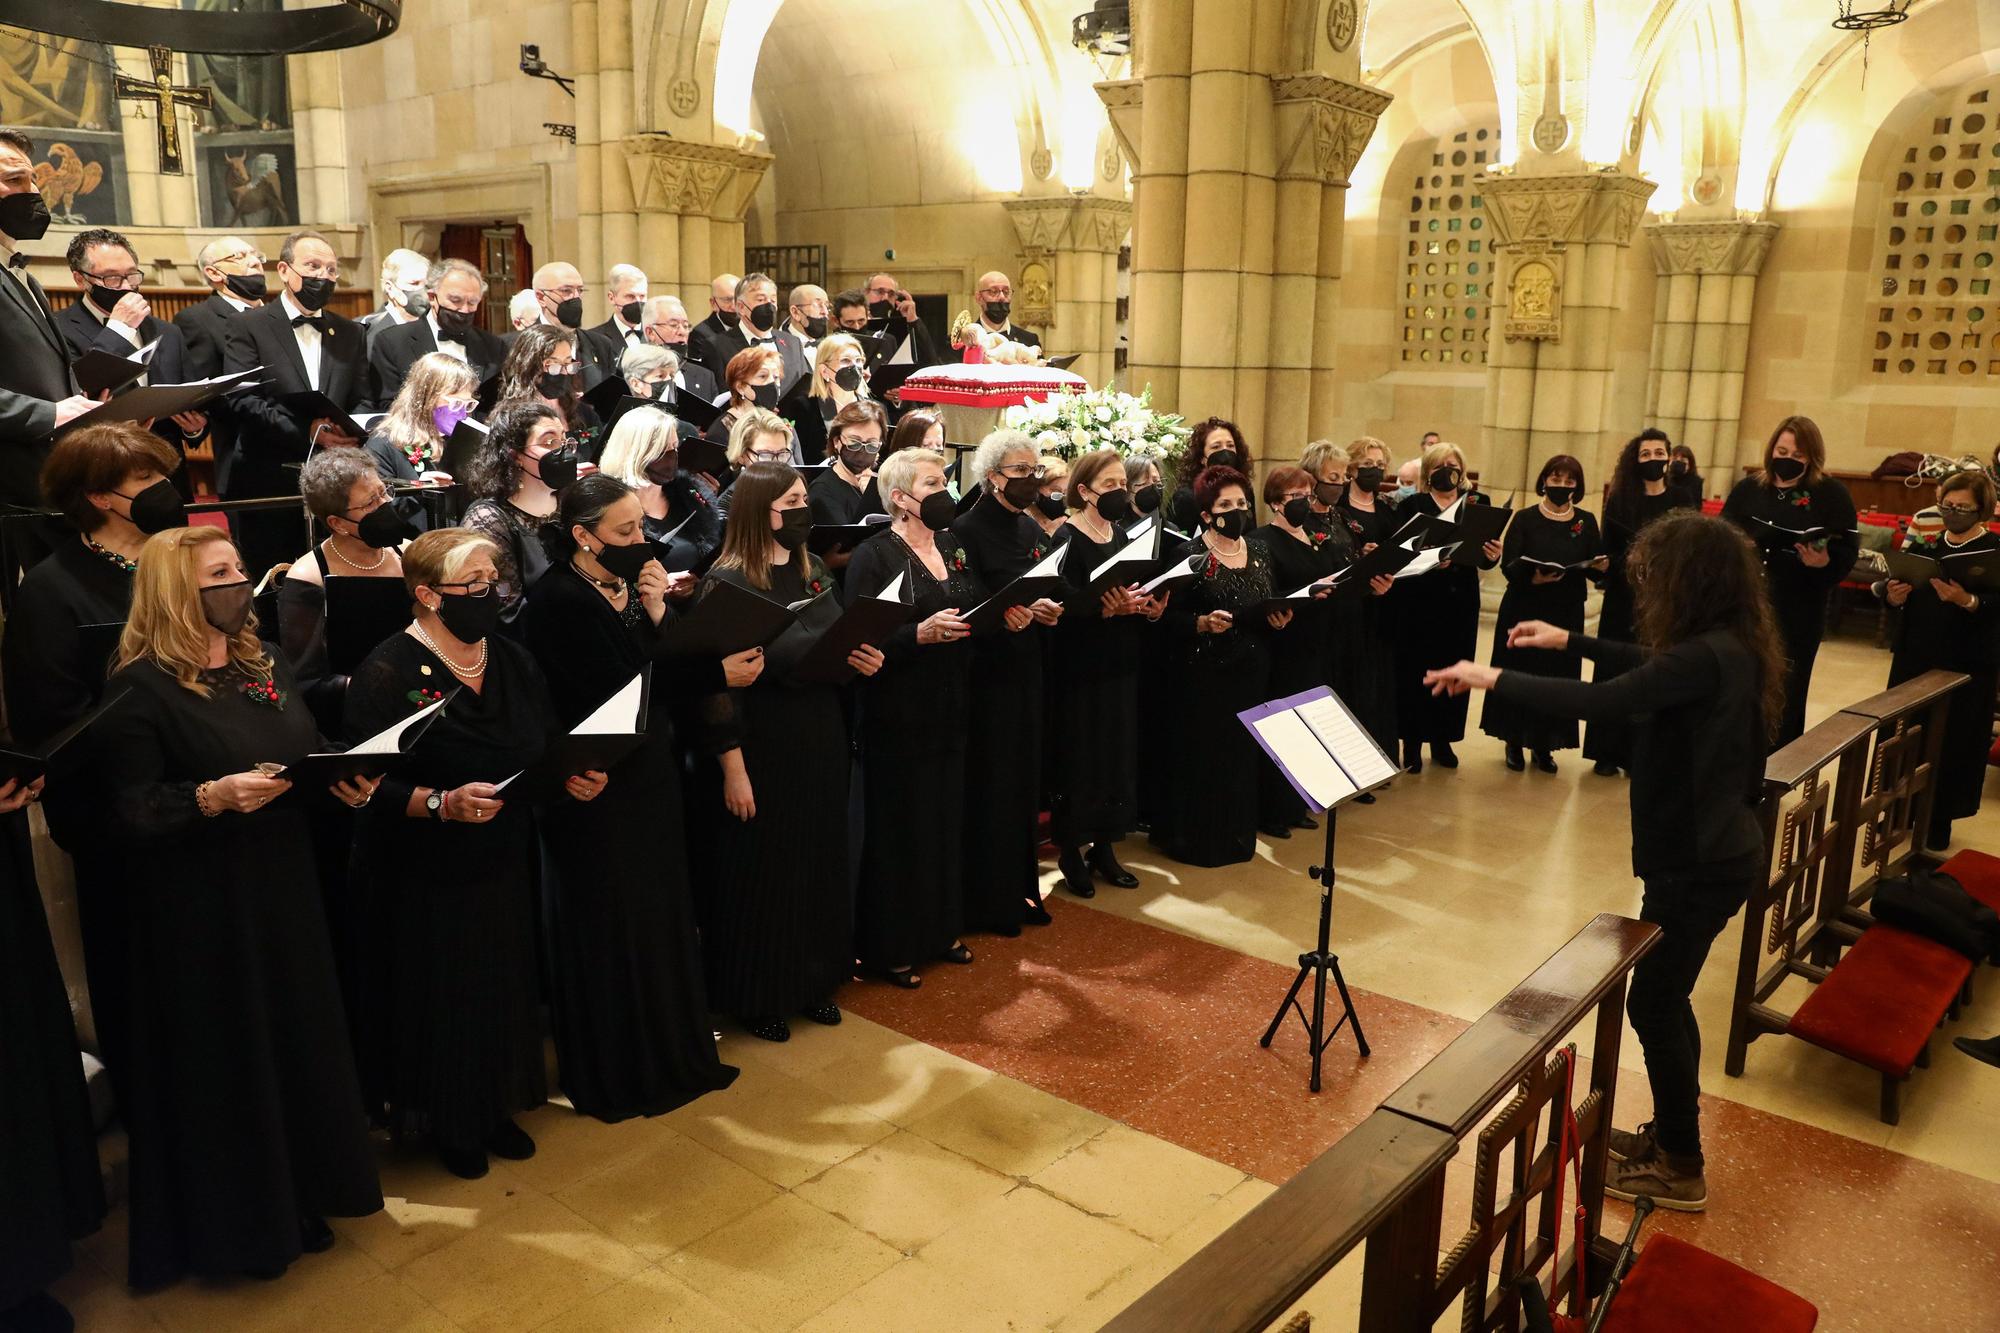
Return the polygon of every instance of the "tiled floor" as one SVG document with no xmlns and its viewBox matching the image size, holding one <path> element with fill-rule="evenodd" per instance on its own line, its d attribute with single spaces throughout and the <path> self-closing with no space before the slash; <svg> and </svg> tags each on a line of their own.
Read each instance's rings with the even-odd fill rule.
<svg viewBox="0 0 2000 1333">
<path fill-rule="evenodd" d="M 805 1026 L 783 1047 L 728 1035 L 724 1054 L 744 1070 L 734 1087 L 661 1119 L 605 1126 L 550 1105 L 529 1118 L 539 1155 L 463 1183 L 419 1155 L 384 1155 L 385 1213 L 338 1224 L 339 1244 L 273 1284 L 188 1284 L 139 1300 L 123 1290 L 123 1211 L 83 1247 L 82 1264 L 59 1291 L 86 1330 L 274 1330 L 993 1330 L 1093 1329 L 1255 1204 L 1476 1017 L 1597 910 L 1631 911 L 1624 782 L 1594 778 L 1572 753 L 1559 776 L 1505 773 L 1495 744 L 1469 738 L 1462 769 L 1406 779 L 1376 806 L 1342 815 L 1335 939 L 1376 1053 L 1363 1063 L 1343 1035 L 1330 1050 L 1325 1094 L 1304 1094 L 1303 1038 L 1290 1026 L 1269 1053 L 1254 1045 L 1315 925 L 1317 836 L 1268 845 L 1253 866 L 1194 872 L 1129 846 L 1141 888 L 1055 903 L 1056 924 L 1013 941 L 975 939 L 976 965 L 935 970 L 919 993 L 850 986 L 840 1029 Z M 1704 1072 L 1715 1203 L 1707 1217 L 1654 1222 L 1767 1271 L 1820 1302 L 1823 1329 L 2000 1329 L 1999 1074 L 1946 1052 L 1916 1080 L 1896 1130 L 1875 1120 L 1875 1082 L 1853 1066 L 1779 1038 L 1753 1047 L 1746 1078 L 1724 1078 L 1717 1035 Z M 1821 654 L 1815 701 L 1826 711 L 1880 687 L 1886 656 L 1844 641 Z M 1339 1267 L 1305 1301 L 1330 1329 L 1352 1328 L 1358 1264 Z M 1706 1032 L 1722 1031 L 1730 960 L 1719 947 L 1696 995 Z M 1634 1120 L 1647 1100 L 1629 1036 L 1619 1119 Z M 1960 829 L 1970 842 L 2000 848 L 2000 806 Z M 2000 1031 L 1992 985 L 1958 1031 Z"/>
</svg>

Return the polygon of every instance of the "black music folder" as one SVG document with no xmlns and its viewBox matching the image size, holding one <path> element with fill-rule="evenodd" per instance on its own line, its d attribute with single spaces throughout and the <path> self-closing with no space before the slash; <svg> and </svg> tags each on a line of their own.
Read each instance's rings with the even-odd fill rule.
<svg viewBox="0 0 2000 1333">
<path fill-rule="evenodd" d="M 914 607 L 906 594 L 907 575 L 899 574 L 880 593 L 855 598 L 845 607 L 840 618 L 824 632 L 793 669 L 793 678 L 816 683 L 841 684 L 856 674 L 846 659 L 852 651 L 862 645 L 881 647 L 893 633 L 915 617 Z"/>
<path fill-rule="evenodd" d="M 109 692 L 100 703 L 38 747 L 26 751 L 0 747 L 0 781 L 10 780 L 25 784 L 31 783 L 49 772 L 59 752 L 74 739 L 124 700 L 130 689 L 128 685 Z"/>
<path fill-rule="evenodd" d="M 358 443 L 365 441 L 369 433 L 368 429 L 346 411 L 335 404 L 318 390 L 306 390 L 282 396 L 279 401 L 306 422 L 309 430 L 311 422 L 323 419 L 330 420 L 334 426 L 353 437 Z"/>
<path fill-rule="evenodd" d="M 1061 571 L 1065 548 L 1058 547 L 1029 569 L 967 613 L 965 617 L 975 635 L 986 634 L 1004 629 L 1005 612 L 1015 607 L 1029 605 L 1042 598 L 1058 598 L 1067 585 Z"/>
<path fill-rule="evenodd" d="M 149 363 L 158 346 L 157 338 L 125 356 L 94 348 L 88 349 L 70 364 L 81 393 L 94 398 L 106 392 L 119 393 L 131 387 L 148 372 Z"/>
<path fill-rule="evenodd" d="M 889 525 L 891 519 L 885 514 L 866 515 L 861 523 L 848 525 L 815 525 L 809 530 L 808 544 L 813 553 L 820 554 L 853 549 Z"/>
<path fill-rule="evenodd" d="M 312 753 L 286 765 L 275 774 L 299 785 L 326 787 L 340 781 L 353 781 L 358 778 L 379 778 L 393 770 L 461 687 L 454 687 L 450 692 L 380 732 L 343 751 Z"/>
<path fill-rule="evenodd" d="M 645 743 L 651 686 L 650 663 L 574 728 L 551 739 L 541 758 L 527 769 L 496 785 L 503 790 L 514 784 L 530 797 L 549 798 L 566 796 L 567 779 L 592 771 L 606 773 Z"/>
<path fill-rule="evenodd" d="M 669 623 L 655 652 L 655 657 L 725 657 L 769 644 L 796 620 L 796 613 L 786 605 L 730 582 L 718 580 L 711 584 L 690 609 Z"/>
<path fill-rule="evenodd" d="M 250 381 L 252 377 L 262 373 L 262 367 L 178 385 L 152 385 L 127 389 L 50 432 L 52 439 L 84 426 L 129 421 L 153 420 L 199 409 L 212 400 Z"/>
</svg>

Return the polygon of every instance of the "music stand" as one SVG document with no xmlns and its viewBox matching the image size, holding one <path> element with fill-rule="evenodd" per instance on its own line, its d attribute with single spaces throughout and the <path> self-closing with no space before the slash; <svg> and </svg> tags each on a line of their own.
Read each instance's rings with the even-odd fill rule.
<svg viewBox="0 0 2000 1333">
<path fill-rule="evenodd" d="M 1342 1027 L 1351 1025 L 1360 1056 L 1367 1058 L 1370 1049 L 1330 939 L 1331 905 L 1335 874 L 1335 837 L 1338 808 L 1393 781 L 1400 771 L 1331 689 L 1320 687 L 1239 713 L 1239 718 L 1306 803 L 1325 812 L 1323 862 L 1308 871 L 1321 887 L 1316 947 L 1299 955 L 1299 970 L 1258 1044 L 1268 1049 L 1288 1012 L 1296 1012 L 1307 1032 L 1311 1059 L 1309 1091 L 1321 1091 L 1323 1053 Z M 1343 1013 L 1329 1031 L 1325 1024 L 1328 977 L 1339 995 Z M 1310 1014 L 1297 998 L 1309 975 L 1315 984 Z"/>
</svg>

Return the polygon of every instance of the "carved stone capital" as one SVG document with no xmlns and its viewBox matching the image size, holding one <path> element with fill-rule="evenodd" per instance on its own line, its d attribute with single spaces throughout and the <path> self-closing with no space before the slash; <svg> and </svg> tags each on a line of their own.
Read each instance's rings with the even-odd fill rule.
<svg viewBox="0 0 2000 1333">
<path fill-rule="evenodd" d="M 1703 274 L 1757 276 L 1779 227 L 1773 222 L 1734 220 L 1730 221 L 1654 223 L 1644 227 L 1654 254 L 1657 272 L 1662 275 Z"/>
<path fill-rule="evenodd" d="M 1556 243 L 1612 242 L 1621 245 L 1630 244 L 1656 183 L 1642 177 L 1608 170 L 1584 173 L 1529 175 L 1511 173 L 1481 174 L 1476 178 L 1497 247 L 1532 241 Z"/>
<path fill-rule="evenodd" d="M 1100 100 L 1106 109 L 1111 126 L 1119 147 L 1136 172 L 1140 169 L 1140 145 L 1143 98 L 1143 80 L 1133 79 L 1099 82 L 1093 85 Z"/>
<path fill-rule="evenodd" d="M 1313 179 L 1325 185 L 1347 187 L 1352 170 L 1369 141 L 1380 116 L 1394 98 L 1374 88 L 1318 74 L 1298 74 L 1274 80 L 1271 88 L 1276 109 L 1280 150 L 1279 180 Z"/>
<path fill-rule="evenodd" d="M 770 154 L 752 153 L 722 145 L 700 143 L 648 133 L 629 136 L 620 142 L 631 179 L 635 205 L 641 211 L 699 215 L 728 220 L 741 220 L 763 175 L 774 160 Z"/>
<path fill-rule="evenodd" d="M 1081 196 L 1032 198 L 1002 201 L 1014 224 L 1024 252 L 1032 256 L 1065 251 L 1116 253 L 1132 223 L 1133 206 L 1129 201 L 1105 197 L 1087 195 Z"/>
</svg>

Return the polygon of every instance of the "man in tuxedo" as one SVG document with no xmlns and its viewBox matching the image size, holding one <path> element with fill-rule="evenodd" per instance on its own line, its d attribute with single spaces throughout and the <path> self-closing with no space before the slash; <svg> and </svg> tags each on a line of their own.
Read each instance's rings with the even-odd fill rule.
<svg viewBox="0 0 2000 1333">
<path fill-rule="evenodd" d="M 575 359 L 579 364 L 583 387 L 586 391 L 618 371 L 615 356 L 607 363 L 600 345 L 583 331 L 583 284 L 579 270 L 572 264 L 559 261 L 538 267 L 531 282 L 545 322 L 572 334 Z"/>
<path fill-rule="evenodd" d="M 830 332 L 831 307 L 828 295 L 824 289 L 812 284 L 801 284 L 793 288 L 789 296 L 789 310 L 785 329 L 797 342 L 803 354 L 806 370 L 810 370 L 817 348 L 817 343 Z"/>
<path fill-rule="evenodd" d="M 52 220 L 34 178 L 32 140 L 18 130 L 0 129 L 0 503 L 31 507 L 41 505 L 39 476 L 53 430 L 89 410 L 94 401 L 79 394 L 70 371 L 66 344 L 42 287 L 26 272 L 27 258 L 17 249 L 21 242 L 40 240 Z"/>
<path fill-rule="evenodd" d="M 644 306 L 643 331 L 647 343 L 666 348 L 679 358 L 680 366 L 673 379 L 677 394 L 683 392 L 711 403 L 722 391 L 715 378 L 701 365 L 691 358 L 688 342 L 691 326 L 684 304 L 675 296 L 660 296 L 649 299 Z"/>
<path fill-rule="evenodd" d="M 864 342 L 864 349 L 870 351 L 870 366 L 902 366 L 921 368 L 942 362 L 930 330 L 920 322 L 913 295 L 899 285 L 892 275 L 879 273 L 870 278 L 865 292 L 867 311 L 878 340 L 872 349 Z"/>
<path fill-rule="evenodd" d="M 172 322 L 182 335 L 186 348 L 186 378 L 191 379 L 211 378 L 222 373 L 225 324 L 243 312 L 261 307 L 267 291 L 264 256 L 247 239 L 230 235 L 207 243 L 197 254 L 197 262 L 212 294 L 205 300 L 182 311 Z M 229 476 L 235 458 L 237 429 L 226 399 L 214 402 L 209 409 L 210 441 L 215 460 L 215 486 L 218 494 L 228 494 Z"/>
<path fill-rule="evenodd" d="M 329 242 L 315 231 L 297 231 L 286 237 L 277 256 L 278 298 L 229 322 L 225 330 L 224 371 L 232 373 L 262 367 L 260 383 L 231 397 L 231 409 L 239 424 L 239 451 L 226 498 L 298 495 L 298 467 L 315 449 L 358 446 L 362 443 L 325 415 L 316 416 L 287 398 L 315 390 L 343 413 L 352 413 L 368 392 L 366 334 L 357 323 L 325 310 L 339 278 L 338 258 Z M 307 542 L 301 508 L 250 511 L 237 515 L 237 539 L 252 579 L 259 579 L 271 565 L 299 554 Z"/>
<path fill-rule="evenodd" d="M 429 311 L 426 283 L 431 262 L 423 255 L 410 249 L 398 248 L 390 252 L 383 263 L 378 284 L 378 293 L 384 303 L 379 308 L 357 321 L 366 331 L 371 344 L 380 333 L 420 321 Z"/>
<path fill-rule="evenodd" d="M 690 331 L 689 346 L 694 359 L 705 364 L 708 360 L 707 349 L 709 343 L 737 325 L 738 320 L 735 295 L 740 280 L 736 275 L 723 273 L 711 280 L 710 313 Z"/>
<path fill-rule="evenodd" d="M 425 280 L 428 302 L 427 316 L 382 331 L 368 340 L 373 411 L 388 411 L 415 361 L 433 351 L 443 351 L 469 364 L 481 384 L 499 372 L 506 350 L 498 336 L 475 326 L 488 287 L 484 277 L 472 263 L 457 259 L 444 259 L 432 264 Z"/>
<path fill-rule="evenodd" d="M 783 368 L 779 389 L 781 398 L 809 369 L 796 337 L 778 327 L 777 284 L 766 274 L 752 274 L 740 279 L 737 288 L 738 324 L 706 342 L 700 355 L 702 363 L 718 382 L 724 382 L 729 361 L 737 354 L 753 346 L 772 346 L 779 352 Z"/>
<path fill-rule="evenodd" d="M 975 300 L 979 303 L 981 327 L 988 332 L 997 333 L 1009 340 L 1038 349 L 1042 346 L 1038 335 L 1011 323 L 1011 281 L 1006 275 L 996 271 L 982 275 L 975 288 Z"/>
<path fill-rule="evenodd" d="M 58 326 L 63 332 L 73 360 L 94 349 L 124 359 L 148 344 L 156 344 L 138 384 L 177 384 L 201 377 L 189 374 L 185 340 L 177 327 L 153 316 L 146 298 L 138 290 L 145 278 L 134 249 L 126 237 L 112 229 L 90 228 L 78 233 L 69 244 L 66 257 L 81 297 L 56 315 Z M 153 422 L 153 432 L 183 453 L 208 433 L 208 418 L 202 411 L 189 411 Z"/>
<path fill-rule="evenodd" d="M 635 266 L 617 263 L 608 274 L 606 293 L 611 315 L 605 322 L 588 330 L 588 335 L 597 341 L 601 360 L 614 368 L 627 347 L 642 345 L 645 341 L 642 330 L 644 305 L 648 298 L 649 284 L 647 275 Z"/>
</svg>

